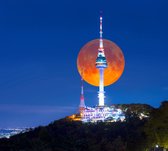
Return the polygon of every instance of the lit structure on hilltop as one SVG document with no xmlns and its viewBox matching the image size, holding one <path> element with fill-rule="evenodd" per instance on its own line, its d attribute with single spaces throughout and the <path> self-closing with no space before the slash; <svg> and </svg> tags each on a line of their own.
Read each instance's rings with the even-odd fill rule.
<svg viewBox="0 0 168 151">
<path fill-rule="evenodd" d="M 106 58 L 104 52 L 103 44 L 102 33 L 103 35 L 102 26 L 102 16 L 100 16 L 100 37 L 99 42 L 98 55 L 96 61 L 96 68 L 100 69 L 99 70 L 100 75 L 99 84 L 99 90 L 98 94 L 99 102 L 99 106 L 104 106 L 104 99 L 105 97 L 104 92 L 105 94 L 104 89 L 104 68 L 107 68 L 107 63 Z"/>
<path fill-rule="evenodd" d="M 120 108 L 116 108 L 115 106 L 106 106 L 104 103 L 105 96 L 104 85 L 104 69 L 107 68 L 107 63 L 104 51 L 102 33 L 103 35 L 102 26 L 102 16 L 100 16 L 100 35 L 98 52 L 98 54 L 96 49 L 96 53 L 97 57 L 96 59 L 96 63 L 91 65 L 97 68 L 99 71 L 100 78 L 99 79 L 99 86 L 98 97 L 99 101 L 98 106 L 93 107 L 89 107 L 85 106 L 84 98 L 83 79 L 84 78 L 81 78 L 81 94 L 80 98 L 79 113 L 81 114 L 78 114 L 70 116 L 70 118 L 76 121 L 89 122 L 100 122 L 98 121 L 107 122 L 125 121 L 125 116 L 123 112 Z M 80 70 L 82 70 L 81 75 L 81 77 L 83 77 L 83 69 Z"/>
<path fill-rule="evenodd" d="M 123 121 L 125 120 L 125 116 L 122 110 L 118 108 L 117 108 L 114 106 L 106 107 L 108 106 L 101 107 L 98 106 L 94 107 L 86 107 L 81 113 L 81 121 L 86 122 L 112 122 Z"/>
<path fill-rule="evenodd" d="M 112 42 L 111 41 L 106 39 L 102 39 L 102 16 L 100 16 L 100 38 L 98 39 L 93 40 L 85 45 L 80 51 L 77 62 L 78 68 L 78 70 L 82 78 L 81 79 L 81 88 L 80 103 L 78 113 L 73 115 L 69 116 L 69 118 L 75 121 L 90 122 L 110 122 L 125 121 L 125 115 L 127 111 L 133 113 L 135 113 L 141 119 L 150 117 L 149 116 L 149 112 L 145 110 L 144 111 L 140 111 L 137 107 L 136 105 L 114 105 L 108 106 L 104 104 L 105 94 L 104 87 L 113 83 L 120 77 L 124 69 L 124 67 L 125 63 L 123 54 L 120 48 Z M 99 86 L 98 96 L 99 100 L 98 106 L 92 107 L 85 106 L 84 92 L 83 85 L 83 80 L 94 86 Z M 113 76 L 116 78 L 116 79 L 108 83 L 107 84 L 106 80 Z M 106 58 L 105 56 L 104 49 L 106 53 Z M 98 51 L 97 53 L 97 49 L 98 47 Z M 116 77 L 118 74 L 117 79 Z M 107 61 L 106 59 L 107 56 Z M 85 77 L 90 77 L 88 78 Z"/>
<path fill-rule="evenodd" d="M 82 82 L 81 87 L 81 91 L 80 104 L 79 108 L 80 114 L 81 119 L 80 120 L 84 122 L 99 122 L 97 121 L 108 122 L 123 121 L 125 120 L 125 116 L 122 110 L 117 108 L 114 106 L 109 106 L 109 107 L 104 105 L 104 101 L 105 97 L 104 92 L 105 94 L 104 87 L 104 69 L 107 68 L 107 63 L 104 51 L 102 33 L 103 35 L 102 26 L 102 16 L 100 16 L 100 35 L 98 52 L 96 60 L 96 68 L 99 69 L 99 73 L 100 77 L 99 82 L 99 86 L 98 97 L 99 101 L 98 106 L 94 107 L 86 107 L 84 101 L 83 83 L 83 79 L 81 79 Z M 76 117 L 75 120 L 79 120 L 80 119 Z"/>
<path fill-rule="evenodd" d="M 84 96 L 83 82 L 83 78 L 81 76 L 81 89 L 80 100 L 79 111 L 80 113 L 84 110 L 86 106 L 85 107 Z"/>
<path fill-rule="evenodd" d="M 111 107 L 104 106 L 88 107 L 85 106 L 84 95 L 83 79 L 81 76 L 81 92 L 80 97 L 79 114 L 80 112 L 79 116 L 73 116 L 71 117 L 73 120 L 87 122 L 99 122 L 97 121 L 110 122 L 123 121 L 125 120 L 125 116 L 122 111 L 123 110 L 115 108 L 115 106 L 109 106 Z"/>
</svg>

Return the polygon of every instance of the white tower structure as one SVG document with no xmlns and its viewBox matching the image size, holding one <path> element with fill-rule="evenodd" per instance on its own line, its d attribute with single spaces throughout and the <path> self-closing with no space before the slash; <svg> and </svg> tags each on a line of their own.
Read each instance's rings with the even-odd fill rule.
<svg viewBox="0 0 168 151">
<path fill-rule="evenodd" d="M 100 69 L 99 70 L 100 75 L 99 84 L 98 98 L 99 100 L 99 106 L 104 106 L 105 91 L 104 90 L 104 69 L 107 68 L 107 63 L 106 58 L 104 53 L 103 42 L 102 33 L 103 35 L 102 26 L 102 19 L 103 19 L 101 15 L 100 17 L 100 35 L 99 44 L 98 53 L 96 61 L 96 68 Z"/>
</svg>

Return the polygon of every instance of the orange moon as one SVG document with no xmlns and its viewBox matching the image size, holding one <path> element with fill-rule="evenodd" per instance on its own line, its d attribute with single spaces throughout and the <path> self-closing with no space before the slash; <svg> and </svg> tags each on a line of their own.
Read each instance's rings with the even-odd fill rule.
<svg viewBox="0 0 168 151">
<path fill-rule="evenodd" d="M 78 55 L 77 60 L 77 65 L 78 71 L 79 73 L 86 82 L 94 86 L 99 86 L 99 69 L 96 68 L 95 64 L 98 52 L 99 44 L 99 39 L 96 39 L 89 42 L 82 47 Z M 124 70 L 125 62 L 124 56 L 121 49 L 113 42 L 109 40 L 105 39 L 103 39 L 103 45 L 108 67 L 104 69 L 104 86 L 108 86 L 112 84 L 118 80 L 122 74 Z"/>
</svg>

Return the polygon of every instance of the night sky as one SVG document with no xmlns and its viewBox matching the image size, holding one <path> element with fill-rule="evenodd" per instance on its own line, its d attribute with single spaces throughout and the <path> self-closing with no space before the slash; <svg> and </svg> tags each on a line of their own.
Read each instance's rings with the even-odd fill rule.
<svg viewBox="0 0 168 151">
<path fill-rule="evenodd" d="M 112 85 L 105 88 L 106 94 L 106 104 L 131 103 L 144 103 L 149 104 L 155 107 L 159 106 L 161 101 L 168 99 L 168 4 L 168 0 L 114 0 L 100 0 L 59 0 L 1 0 L 0 3 L 0 122 L 0 128 L 9 127 L 16 127 L 45 125 L 54 120 L 76 112 L 79 104 L 80 90 L 80 77 L 76 65 L 77 57 L 81 47 L 89 41 L 99 37 L 99 12 L 103 10 L 103 34 L 104 38 L 111 40 L 117 44 L 123 51 L 125 58 L 125 69 L 123 74 L 119 80 Z M 98 104 L 97 94 L 98 88 L 84 82 L 85 92 L 85 104 L 91 106 Z"/>
</svg>

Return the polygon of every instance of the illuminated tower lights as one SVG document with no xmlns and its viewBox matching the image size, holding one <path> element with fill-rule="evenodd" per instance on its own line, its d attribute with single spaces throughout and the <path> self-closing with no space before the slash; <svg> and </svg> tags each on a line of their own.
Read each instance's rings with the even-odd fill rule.
<svg viewBox="0 0 168 151">
<path fill-rule="evenodd" d="M 83 82 L 83 78 L 81 76 L 81 88 L 80 101 L 79 109 L 80 113 L 84 110 L 86 106 L 85 107 L 84 97 L 84 93 Z"/>
<path fill-rule="evenodd" d="M 99 106 L 104 106 L 104 100 L 105 96 L 104 93 L 105 95 L 104 86 L 104 68 L 107 68 L 107 63 L 106 58 L 104 53 L 103 42 L 102 33 L 103 35 L 102 26 L 102 19 L 103 19 L 101 15 L 100 18 L 100 35 L 99 44 L 98 53 L 96 61 L 96 68 L 100 69 L 99 70 L 100 75 L 99 84 L 98 98 L 99 100 Z"/>
</svg>

